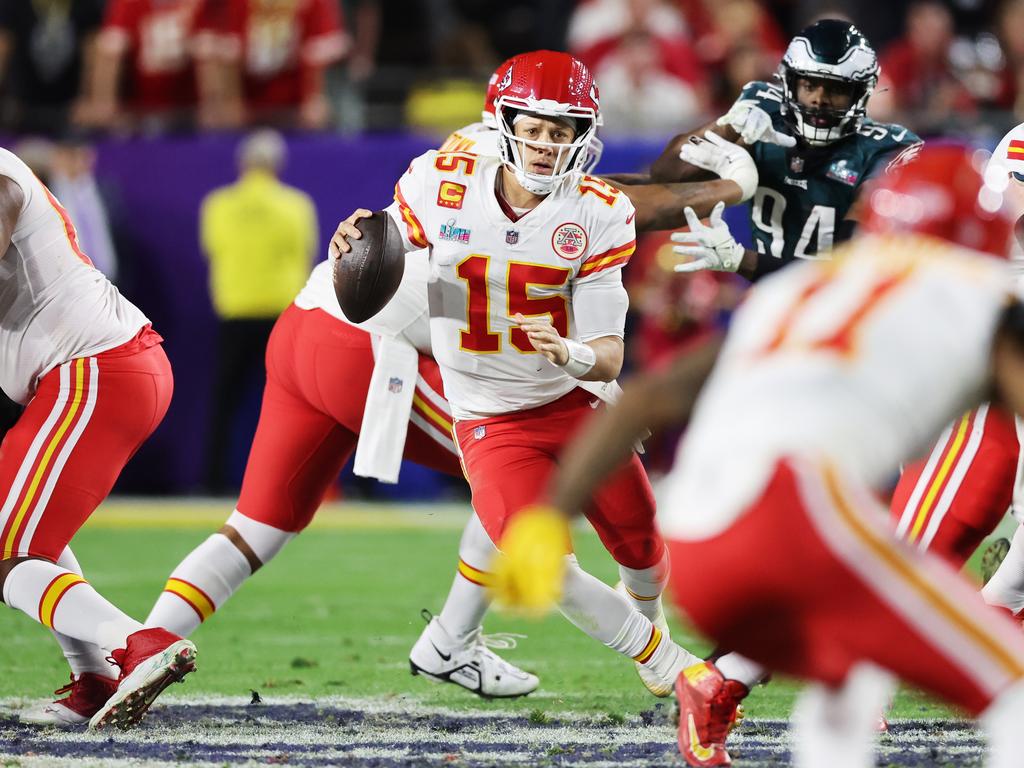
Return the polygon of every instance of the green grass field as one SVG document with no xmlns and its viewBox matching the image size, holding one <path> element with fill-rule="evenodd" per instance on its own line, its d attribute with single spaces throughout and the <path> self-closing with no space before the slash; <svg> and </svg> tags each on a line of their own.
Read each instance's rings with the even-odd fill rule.
<svg viewBox="0 0 1024 768">
<path fill-rule="evenodd" d="M 455 506 L 399 508 L 349 505 L 324 507 L 312 527 L 297 538 L 193 635 L 199 649 L 199 671 L 170 695 L 182 702 L 196 695 L 243 696 L 256 689 L 265 698 L 343 696 L 380 698 L 409 697 L 420 703 L 462 709 L 481 707 L 481 701 L 453 686 L 436 686 L 408 674 L 407 654 L 423 627 L 420 609 L 439 610 L 455 571 L 458 537 L 469 507 Z M 90 582 L 135 618 L 143 619 L 172 569 L 190 549 L 217 528 L 230 512 L 230 503 L 116 500 L 107 503 L 77 536 L 72 545 Z M 557 615 L 535 622 L 492 613 L 485 622 L 485 631 L 517 632 L 529 635 L 504 656 L 541 676 L 541 690 L 526 699 L 501 704 L 514 710 L 632 715 L 650 709 L 657 701 L 642 688 L 630 663 L 594 642 Z M 0 630 L 6 641 L 0 645 L 0 699 L 40 699 L 68 679 L 59 650 L 46 631 L 17 611 L 0 611 Z M 778 680 L 756 689 L 748 700 L 748 712 L 757 717 L 786 718 L 797 689 L 793 683 Z M 583 566 L 611 584 L 617 579 L 615 566 L 592 532 L 580 530 L 576 541 Z M 904 691 L 898 698 L 894 716 L 919 718 L 947 714 L 918 695 Z M 674 620 L 674 637 L 699 654 L 710 646 Z"/>
</svg>

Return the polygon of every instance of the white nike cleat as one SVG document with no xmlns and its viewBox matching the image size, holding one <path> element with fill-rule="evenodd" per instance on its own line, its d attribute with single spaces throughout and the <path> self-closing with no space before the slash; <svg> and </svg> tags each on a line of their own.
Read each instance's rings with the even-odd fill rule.
<svg viewBox="0 0 1024 768">
<path fill-rule="evenodd" d="M 634 662 L 637 673 L 645 687 L 656 697 L 665 698 L 673 694 L 675 680 L 666 680 L 646 666 L 638 662 Z M 662 632 L 663 642 L 670 641 L 670 631 L 663 608 L 659 599 L 658 606 L 658 612 L 652 623 Z M 629 594 L 623 582 L 619 581 L 615 586 L 615 590 L 621 594 L 633 605 L 633 599 Z"/>
<path fill-rule="evenodd" d="M 515 648 L 515 636 L 506 634 L 484 635 L 479 627 L 460 641 L 454 639 L 442 626 L 439 619 L 424 611 L 423 616 L 429 622 L 409 654 L 410 668 L 413 675 L 420 675 L 431 681 L 454 683 L 484 698 L 512 698 L 527 695 L 539 686 L 539 678 L 520 669 L 495 654 L 488 646 L 503 648 Z"/>
</svg>

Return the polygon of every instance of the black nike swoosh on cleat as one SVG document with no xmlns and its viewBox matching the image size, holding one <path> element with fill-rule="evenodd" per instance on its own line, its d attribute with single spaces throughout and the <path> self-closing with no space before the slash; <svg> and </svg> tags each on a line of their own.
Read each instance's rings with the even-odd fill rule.
<svg viewBox="0 0 1024 768">
<path fill-rule="evenodd" d="M 440 651 L 435 644 L 431 643 L 432 646 L 440 657 L 446 662 L 451 660 L 451 654 L 445 654 Z"/>
</svg>

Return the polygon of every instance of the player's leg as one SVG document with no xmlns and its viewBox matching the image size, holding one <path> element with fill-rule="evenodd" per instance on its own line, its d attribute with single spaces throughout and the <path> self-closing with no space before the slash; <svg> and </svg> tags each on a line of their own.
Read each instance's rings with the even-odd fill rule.
<svg viewBox="0 0 1024 768">
<path fill-rule="evenodd" d="M 509 519 L 521 509 L 536 502 L 556 464 L 556 457 L 575 428 L 591 412 L 588 394 L 579 390 L 549 404 L 511 417 L 462 422 L 456 425 L 456 434 L 473 495 L 473 506 L 490 538 L 498 542 Z M 662 678 L 668 678 L 686 664 L 687 653 L 665 636 L 646 616 L 635 610 L 628 599 L 586 572 L 570 556 L 561 609 L 568 619 L 591 637 L 653 670 Z M 659 551 L 649 564 L 658 561 Z"/>
<path fill-rule="evenodd" d="M 617 589 L 626 596 L 631 605 L 650 620 L 660 631 L 665 642 L 671 638 L 662 603 L 662 594 L 670 574 L 668 551 L 655 523 L 656 510 L 653 492 L 640 459 L 634 454 L 612 477 L 597 490 L 585 513 L 605 546 L 619 565 L 620 583 Z M 636 661 L 636 669 L 645 686 L 656 696 L 663 697 L 671 695 L 679 664 L 686 666 L 700 660 L 690 654 L 675 652 L 679 663 L 671 667 L 667 675 L 655 670 L 657 666 Z M 670 650 L 679 647 L 666 642 L 665 649 Z"/>
<path fill-rule="evenodd" d="M 490 604 L 487 588 L 490 563 L 497 550 L 476 515 L 470 515 L 460 540 L 459 557 L 453 582 L 439 616 L 428 618 L 428 623 L 410 652 L 410 669 L 438 680 L 457 667 L 455 656 L 460 649 L 472 648 L 471 655 L 478 655 L 475 646 L 490 639 L 482 634 L 482 622 Z M 449 475 L 462 476 L 462 467 L 452 435 L 452 419 L 449 405 L 444 398 L 439 370 L 432 358 L 420 355 L 418 376 L 404 454 L 405 458 Z M 502 675 L 503 686 L 495 679 L 487 684 L 488 695 L 514 696 L 527 694 L 537 687 L 538 679 L 488 651 L 487 666 L 506 670 Z M 452 679 L 456 682 L 465 679 L 473 689 L 478 680 L 472 675 L 464 677 L 457 673 Z M 437 648 L 451 658 L 443 659 Z"/>
<path fill-rule="evenodd" d="M 345 325 L 319 311 L 308 311 L 292 306 L 280 316 L 267 346 L 267 378 L 258 425 L 250 451 L 238 504 L 222 528 L 199 545 L 175 568 L 145 623 L 162 627 L 187 636 L 227 601 L 254 572 L 271 560 L 312 518 L 330 486 L 354 448 L 372 360 L 368 333 Z M 327 379 L 336 382 L 331 397 L 338 401 L 328 406 L 321 389 Z"/>
<path fill-rule="evenodd" d="M 1005 608 L 1018 617 L 1024 610 L 1024 526 L 1018 526 L 1011 540 L 1009 548 L 1002 562 L 982 590 L 982 596 L 988 604 Z"/>
<path fill-rule="evenodd" d="M 160 422 L 170 402 L 172 380 L 169 364 L 159 344 L 147 347 L 127 346 L 94 357 L 77 359 L 58 367 L 42 379 L 36 394 L 17 425 L 6 436 L 0 462 L 0 486 L 7 491 L 1 510 L 3 601 L 63 635 L 92 644 L 113 657 L 121 669 L 117 691 L 94 717 L 94 725 L 113 721 L 129 725 L 142 716 L 152 699 L 170 682 L 193 669 L 194 645 L 163 630 L 147 630 L 98 594 L 78 573 L 57 563 L 69 540 L 110 490 L 123 466 Z"/>
<path fill-rule="evenodd" d="M 830 686 L 820 683 L 810 683 L 802 691 L 792 712 L 794 765 L 804 767 L 828 765 L 832 768 L 864 768 L 875 765 L 875 750 L 877 734 L 877 712 L 885 706 L 894 683 L 891 675 L 871 664 L 860 664 L 852 669 L 843 683 L 838 686 Z"/>
<path fill-rule="evenodd" d="M 76 725 L 86 722 L 110 697 L 117 688 L 118 668 L 108 662 L 106 653 L 94 644 L 51 630 L 62 651 L 71 671 L 70 682 L 54 691 L 59 698 L 23 712 L 18 716 L 22 722 L 60 727 Z M 65 547 L 56 564 L 73 573 L 84 576 L 80 565 L 69 547 Z"/>
<path fill-rule="evenodd" d="M 879 521 L 879 509 L 869 493 L 831 474 L 783 464 L 760 496 L 726 532 L 707 539 L 673 542 L 674 581 L 678 579 L 677 600 L 704 633 L 774 670 L 818 681 L 835 688 L 844 683 L 850 670 L 863 661 L 871 662 L 976 714 L 984 710 L 999 692 L 1012 686 L 1024 672 L 1024 642 L 1008 620 L 985 606 L 977 592 L 945 564 L 894 539 L 889 529 Z M 719 720 L 693 740 L 698 749 L 723 747 L 728 723 Z M 865 704 L 863 721 L 874 721 L 878 711 L 873 701 Z M 710 580 L 706 574 L 727 558 L 731 567 Z M 680 744 L 685 750 L 691 739 L 683 729 L 688 719 L 681 718 Z"/>
<path fill-rule="evenodd" d="M 968 413 L 945 430 L 928 458 L 907 466 L 895 491 L 890 508 L 899 536 L 923 549 L 929 549 L 958 567 L 962 566 L 985 537 L 990 534 L 1009 509 L 1018 462 L 1019 445 L 1013 416 L 998 406 L 986 404 Z"/>
</svg>

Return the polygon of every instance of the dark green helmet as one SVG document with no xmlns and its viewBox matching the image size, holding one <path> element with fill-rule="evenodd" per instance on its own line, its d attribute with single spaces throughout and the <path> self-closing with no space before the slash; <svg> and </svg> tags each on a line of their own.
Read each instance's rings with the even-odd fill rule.
<svg viewBox="0 0 1024 768">
<path fill-rule="evenodd" d="M 792 132 L 813 146 L 823 146 L 834 142 L 856 131 L 865 117 L 868 100 L 878 80 L 879 66 L 875 52 L 861 32 L 853 25 L 845 21 L 825 19 L 808 26 L 791 41 L 779 66 L 778 74 L 781 81 L 783 93 L 782 113 Z M 814 80 L 827 80 L 831 88 L 850 95 L 850 105 L 844 109 L 804 106 L 797 100 L 797 80 L 802 77 Z"/>
</svg>

